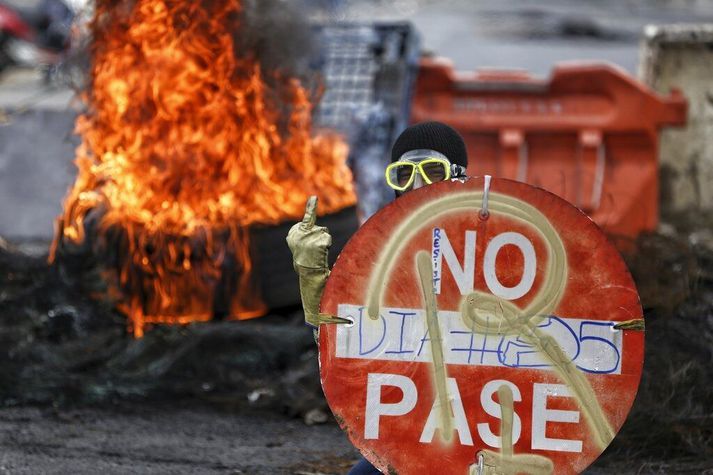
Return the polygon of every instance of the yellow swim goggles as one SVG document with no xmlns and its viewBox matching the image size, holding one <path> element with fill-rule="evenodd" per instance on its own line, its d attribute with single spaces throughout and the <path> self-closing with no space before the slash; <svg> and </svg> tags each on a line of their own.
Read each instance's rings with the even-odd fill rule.
<svg viewBox="0 0 713 475">
<path fill-rule="evenodd" d="M 451 164 L 445 156 L 432 156 L 438 153 L 431 151 L 431 156 L 425 156 L 418 154 L 407 153 L 399 160 L 387 166 L 385 172 L 386 183 L 393 189 L 397 191 L 404 191 L 410 188 L 414 184 L 416 173 L 419 173 L 425 183 L 429 184 L 450 179 L 453 176 L 464 176 L 465 172 L 464 168 L 458 165 Z"/>
</svg>

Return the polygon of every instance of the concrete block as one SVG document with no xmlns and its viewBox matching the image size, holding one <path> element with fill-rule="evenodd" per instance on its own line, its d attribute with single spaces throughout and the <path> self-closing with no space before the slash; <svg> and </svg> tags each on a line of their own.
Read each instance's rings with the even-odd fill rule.
<svg viewBox="0 0 713 475">
<path fill-rule="evenodd" d="M 685 128 L 662 131 L 660 146 L 661 210 L 664 214 L 690 209 L 713 210 L 713 123 L 713 36 L 713 24 L 704 24 L 681 24 L 646 27 L 640 50 L 639 76 L 645 83 L 658 92 L 667 93 L 672 88 L 680 89 L 689 101 L 688 122 Z"/>
</svg>

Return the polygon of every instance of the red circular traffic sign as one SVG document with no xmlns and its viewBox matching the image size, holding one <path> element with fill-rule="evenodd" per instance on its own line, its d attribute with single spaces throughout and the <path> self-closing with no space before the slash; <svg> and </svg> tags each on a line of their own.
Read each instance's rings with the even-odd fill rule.
<svg viewBox="0 0 713 475">
<path fill-rule="evenodd" d="M 320 367 L 324 392 L 336 419 L 358 449 L 383 473 L 415 474 L 540 473 L 579 473 L 603 452 L 623 423 L 635 398 L 642 370 L 644 338 L 642 330 L 614 328 L 620 323 L 643 318 L 636 287 L 618 252 L 588 216 L 554 194 L 515 181 L 493 179 L 487 197 L 489 216 L 482 217 L 484 179 L 475 177 L 464 182 L 443 182 L 405 194 L 368 220 L 343 249 L 329 278 L 320 311 L 353 320 L 353 325 L 323 325 L 320 336 Z"/>
</svg>

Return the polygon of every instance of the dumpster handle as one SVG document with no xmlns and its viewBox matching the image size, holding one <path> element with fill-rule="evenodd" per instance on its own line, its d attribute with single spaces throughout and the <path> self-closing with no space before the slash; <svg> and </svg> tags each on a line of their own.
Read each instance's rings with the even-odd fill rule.
<svg viewBox="0 0 713 475">
<path fill-rule="evenodd" d="M 526 138 L 524 139 L 520 147 L 519 154 L 519 160 L 517 176 L 517 181 L 526 182 L 527 176 L 527 172 L 529 156 L 529 149 Z"/>
<path fill-rule="evenodd" d="M 577 161 L 578 172 L 577 177 L 577 185 L 576 206 L 593 211 L 599 208 L 603 191 L 604 175 L 606 163 L 606 149 L 601 130 L 591 129 L 580 131 L 578 140 Z M 585 178 L 585 173 L 589 178 L 588 167 L 585 162 L 591 163 L 593 160 L 594 171 L 591 183 L 591 191 L 588 196 L 584 186 L 590 186 L 588 182 Z M 588 201 L 585 196 L 589 197 Z"/>
<path fill-rule="evenodd" d="M 499 159 L 499 164 L 501 167 L 501 174 L 506 178 L 513 179 L 522 182 L 526 182 L 528 168 L 529 150 L 526 137 L 524 133 L 521 129 L 509 129 L 500 130 L 500 137 L 501 153 Z"/>
<path fill-rule="evenodd" d="M 595 210 L 599 208 L 601 201 L 602 193 L 603 189 L 604 175 L 606 163 L 606 148 L 603 142 L 599 144 L 597 152 L 597 157 L 592 195 L 591 199 L 592 205 L 592 210 Z"/>
<path fill-rule="evenodd" d="M 533 93 L 544 93 L 548 92 L 548 85 L 536 82 L 514 81 L 460 81 L 454 84 L 455 90 L 462 92 L 487 92 L 491 91 L 495 92 L 499 91 Z"/>
</svg>

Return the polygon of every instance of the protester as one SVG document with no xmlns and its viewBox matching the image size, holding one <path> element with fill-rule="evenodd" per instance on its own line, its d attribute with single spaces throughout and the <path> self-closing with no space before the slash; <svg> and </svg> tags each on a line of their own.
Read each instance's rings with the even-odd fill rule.
<svg viewBox="0 0 713 475">
<path fill-rule="evenodd" d="M 438 122 L 427 122 L 414 125 L 404 130 L 393 145 L 391 163 L 385 170 L 386 183 L 395 191 L 397 198 L 407 192 L 437 182 L 465 177 L 468 159 L 465 145 L 461 136 L 451 126 Z M 327 260 L 331 239 L 327 228 L 315 225 L 317 212 L 317 199 L 313 196 L 308 200 L 303 221 L 293 226 L 287 235 L 287 242 L 292 252 L 294 266 L 299 276 L 301 295 L 306 323 L 314 327 L 317 337 L 320 324 L 340 324 L 352 322 L 335 316 L 320 314 L 319 305 L 329 272 Z M 365 459 L 361 459 L 350 471 L 348 475 L 369 475 L 381 473 Z"/>
</svg>

